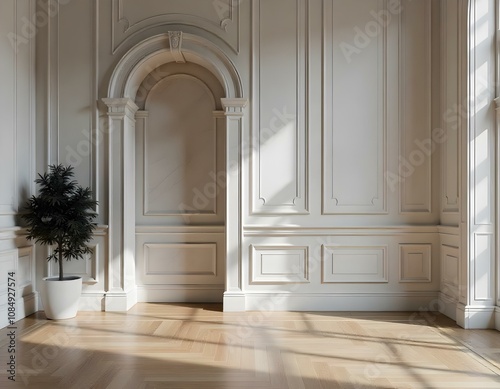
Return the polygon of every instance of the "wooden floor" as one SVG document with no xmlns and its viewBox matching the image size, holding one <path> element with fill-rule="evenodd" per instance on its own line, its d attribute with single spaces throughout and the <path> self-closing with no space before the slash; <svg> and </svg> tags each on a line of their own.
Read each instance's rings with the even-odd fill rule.
<svg viewBox="0 0 500 389">
<path fill-rule="evenodd" d="M 392 388 L 500 388 L 500 332 L 485 330 L 462 330 L 446 317 L 436 314 L 338 312 L 334 313 L 275 312 L 222 313 L 219 305 L 138 304 L 127 313 L 81 312 L 77 318 L 63 321 L 48 321 L 39 313 L 19 322 L 16 337 L 17 356 L 16 383 L 7 380 L 8 330 L 0 330 L 0 388 L 102 388 L 117 389 L 164 388 L 259 389 L 282 388 L 355 388 L 359 389 Z"/>
</svg>

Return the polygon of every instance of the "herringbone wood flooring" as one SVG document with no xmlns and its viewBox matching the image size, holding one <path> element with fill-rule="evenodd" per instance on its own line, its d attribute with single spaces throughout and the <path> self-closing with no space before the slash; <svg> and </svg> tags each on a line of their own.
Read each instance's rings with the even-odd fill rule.
<svg viewBox="0 0 500 389">
<path fill-rule="evenodd" d="M 218 305 L 139 304 L 127 313 L 80 312 L 77 318 L 63 321 L 48 321 L 39 313 L 19 322 L 17 333 L 17 371 L 16 382 L 7 381 L 7 330 L 0 330 L 0 388 L 105 388 L 114 389 L 171 388 L 250 389 L 305 388 L 309 389 L 352 388 L 364 389 L 387 388 L 500 388 L 500 333 L 495 331 L 462 330 L 446 317 L 436 314 L 341 312 L 335 313 L 269 312 L 221 313 Z"/>
</svg>

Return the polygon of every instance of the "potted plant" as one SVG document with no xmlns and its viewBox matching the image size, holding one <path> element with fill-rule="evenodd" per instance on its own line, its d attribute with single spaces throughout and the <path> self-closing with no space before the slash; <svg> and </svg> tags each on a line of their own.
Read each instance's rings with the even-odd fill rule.
<svg viewBox="0 0 500 389">
<path fill-rule="evenodd" d="M 83 259 L 86 254 L 90 254 L 92 250 L 86 244 L 91 240 L 96 224 L 92 222 L 96 216 L 94 209 L 97 203 L 92 197 L 92 191 L 88 188 L 82 188 L 73 178 L 74 174 L 73 167 L 60 165 L 49 165 L 49 172 L 39 176 L 35 181 L 39 186 L 38 196 L 32 196 L 27 202 L 26 208 L 27 212 L 22 216 L 28 227 L 28 238 L 42 245 L 54 246 L 47 260 L 53 260 L 59 264 L 59 277 L 45 277 L 40 288 L 42 302 L 48 319 L 64 319 L 76 316 L 82 288 L 82 278 L 77 276 L 65 276 L 63 270 L 63 263 L 72 259 Z"/>
</svg>

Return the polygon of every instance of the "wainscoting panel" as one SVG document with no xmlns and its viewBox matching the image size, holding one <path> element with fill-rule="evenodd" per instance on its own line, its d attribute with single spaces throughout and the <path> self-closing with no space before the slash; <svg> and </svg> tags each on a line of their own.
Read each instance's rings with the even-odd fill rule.
<svg viewBox="0 0 500 389">
<path fill-rule="evenodd" d="M 156 280 L 163 284 L 170 277 L 177 279 L 177 283 L 184 284 L 188 284 L 193 282 L 190 278 L 204 278 L 206 283 L 217 276 L 217 252 L 215 243 L 186 243 L 182 244 L 144 244 L 144 267 L 145 280 L 152 283 Z"/>
<path fill-rule="evenodd" d="M 493 290 L 491 286 L 495 284 L 495 266 L 493 261 L 494 255 L 493 256 L 494 249 L 493 234 L 487 233 L 477 233 L 472 236 L 474 237 L 473 246 L 474 259 L 471 271 L 474 281 L 474 287 L 472 293 L 475 301 L 482 301 L 490 303 L 495 300 L 492 294 Z"/>
<path fill-rule="evenodd" d="M 243 287 L 248 309 L 256 309 L 258 302 L 267 306 L 271 304 L 279 310 L 288 308 L 302 310 L 347 307 L 347 310 L 360 310 L 367 307 L 364 303 L 366 296 L 379 296 L 383 301 L 371 307 L 375 310 L 382 309 L 390 300 L 399 309 L 418 309 L 418 304 L 425 307 L 438 296 L 440 283 L 439 238 L 437 228 L 427 227 L 374 228 L 370 229 L 354 228 L 309 229 L 292 227 L 280 229 L 249 227 L 244 229 L 244 242 L 245 246 L 243 262 L 249 265 L 242 268 Z"/>
<path fill-rule="evenodd" d="M 340 283 L 344 282 L 355 283 L 382 282 L 388 282 L 388 268 L 387 247 L 383 246 L 352 247 L 338 246 L 324 246 L 323 257 L 323 283 Z"/>
<path fill-rule="evenodd" d="M 308 283 L 308 247 L 284 246 L 252 246 L 251 259 L 251 270 L 250 283 L 255 284 L 301 283 Z"/>
<path fill-rule="evenodd" d="M 35 273 L 34 260 L 34 252 L 32 246 L 19 248 L 18 255 L 17 284 L 19 295 L 18 297 L 26 297 L 34 292 Z"/>
<path fill-rule="evenodd" d="M 430 244 L 400 244 L 400 282 L 431 282 L 432 256 L 432 248 Z"/>
<path fill-rule="evenodd" d="M 458 301 L 459 295 L 458 296 L 459 280 L 459 248 L 445 245 L 441 245 L 441 269 L 442 274 L 441 279 L 441 292 L 445 295 L 451 298 L 455 301 Z"/>
<path fill-rule="evenodd" d="M 224 290 L 225 271 L 224 236 L 224 227 L 143 227 L 138 228 L 136 236 L 136 245 L 137 257 L 136 272 L 139 301 L 218 302 L 222 301 L 222 294 Z"/>
</svg>

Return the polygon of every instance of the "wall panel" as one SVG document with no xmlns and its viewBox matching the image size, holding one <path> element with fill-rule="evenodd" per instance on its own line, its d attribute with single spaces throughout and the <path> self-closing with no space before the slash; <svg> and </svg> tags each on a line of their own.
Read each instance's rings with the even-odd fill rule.
<svg viewBox="0 0 500 389">
<path fill-rule="evenodd" d="M 307 112 L 305 95 L 307 90 L 306 78 L 308 43 L 307 0 L 278 0 L 272 1 L 253 1 L 253 93 L 254 98 L 251 146 L 253 160 L 252 169 L 252 212 L 260 214 L 307 214 L 307 191 L 306 187 L 307 157 L 307 133 L 306 122 Z"/>
<path fill-rule="evenodd" d="M 337 246 L 324 246 L 323 253 L 323 283 L 340 283 L 344 282 L 355 283 L 388 282 L 388 266 L 387 247 L 383 246 L 371 246 L 363 247 L 357 246 L 353 247 Z"/>
<path fill-rule="evenodd" d="M 158 276 L 179 276 L 185 279 L 184 283 L 189 283 L 189 276 L 197 276 L 216 277 L 217 273 L 217 268 L 216 243 L 196 243 L 166 244 L 157 243 L 153 244 L 144 244 L 144 273 L 146 277 L 151 278 Z"/>
<path fill-rule="evenodd" d="M 80 184 L 85 187 L 89 186 L 96 191 L 95 173 L 97 147 L 102 147 L 103 134 L 95 134 L 96 125 L 97 99 L 96 64 L 97 58 L 96 47 L 96 17 L 95 2 L 72 1 L 66 4 L 59 5 L 57 18 L 51 19 L 51 24 L 57 24 L 53 31 L 56 48 L 50 58 L 50 66 L 55 66 L 53 76 L 54 88 L 52 92 L 52 107 L 55 111 L 56 117 L 53 124 L 57 133 L 57 155 L 52 154 L 51 159 L 56 160 L 57 156 L 60 163 L 71 164 L 75 169 L 75 174 Z M 78 34 L 73 33 L 78 30 Z"/>
<path fill-rule="evenodd" d="M 308 247 L 286 246 L 252 246 L 251 257 L 251 267 L 250 284 L 257 284 L 303 283 L 309 282 L 308 277 Z"/>
<path fill-rule="evenodd" d="M 400 29 L 400 93 L 401 97 L 400 118 L 400 137 L 399 172 L 404 172 L 400 184 L 401 193 L 400 212 L 431 212 L 432 178 L 431 170 L 433 154 L 437 146 L 432 136 L 431 109 L 432 100 L 431 77 L 431 3 L 427 1 L 404 1 L 402 7 Z"/>
<path fill-rule="evenodd" d="M 458 248 L 445 245 L 441 245 L 441 291 L 447 296 L 452 297 L 456 301 L 458 301 L 459 295 L 458 296 L 459 282 L 459 252 Z"/>
<path fill-rule="evenodd" d="M 10 37 L 10 39 L 4 39 L 0 40 L 0 51 L 2 55 L 0 62 L 0 85 L 2 85 L 2 93 L 0 93 L 0 111 L 3 127 L 1 132 L 0 153 L 0 162 L 3 170 L 2 175 L 3 184 L 0 189 L 0 215 L 14 214 L 17 210 L 17 193 L 18 193 L 16 172 L 17 168 L 16 163 L 16 102 L 17 98 L 16 91 L 16 84 L 17 58 L 16 51 L 11 42 L 16 42 L 16 22 L 17 16 L 16 1 L 9 0 L 2 3 L 2 23 L 0 23 L 0 32 L 2 37 Z"/>
<path fill-rule="evenodd" d="M 193 77 L 181 74 L 168 77 L 158 83 L 149 94 L 146 105 L 149 115 L 144 132 L 143 176 L 144 180 L 144 216 L 199 213 L 216 215 L 218 211 L 216 207 L 219 190 L 216 180 L 217 166 L 216 131 L 213 113 L 216 107 L 213 95 L 203 82 Z M 204 190 L 209 188 L 211 196 L 203 195 Z"/>
<path fill-rule="evenodd" d="M 387 62 L 388 58 L 387 37 L 387 29 L 374 22 L 371 12 L 379 12 L 385 9 L 387 2 L 380 0 L 356 1 L 349 2 L 335 0 L 324 2 L 324 87 L 323 184 L 323 214 L 365 214 L 386 212 L 386 188 L 384 174 L 387 169 L 386 143 L 387 137 Z M 375 26 L 372 35 L 367 35 L 363 44 L 359 42 L 358 31 Z"/>
<path fill-rule="evenodd" d="M 238 52 L 240 47 L 240 0 L 197 1 L 193 6 L 192 0 L 186 8 L 186 0 L 171 0 L 167 3 L 163 0 L 144 0 L 139 3 L 132 0 L 112 0 L 112 17 L 111 21 L 112 31 L 112 44 L 113 52 L 119 50 L 123 43 L 145 29 L 149 29 L 163 25 L 177 23 L 181 20 L 185 24 L 198 27 L 217 36 L 227 43 L 234 52 Z"/>
<path fill-rule="evenodd" d="M 224 228 L 204 226 L 194 227 L 159 227 L 145 226 L 137 228 L 136 237 L 136 272 L 139 301 L 148 301 L 221 302 L 224 289 L 225 265 L 224 242 Z"/>
<path fill-rule="evenodd" d="M 203 122 L 215 123 L 215 144 L 181 126 L 170 132 L 162 126 L 173 116 L 162 104 L 170 105 L 195 94 L 184 84 L 170 90 L 171 94 L 157 101 L 161 118 L 142 106 L 136 118 L 136 144 L 136 161 L 127 160 L 127 167 L 137 172 L 136 241 L 136 278 L 140 301 L 220 301 L 226 285 L 242 285 L 241 293 L 256 297 L 276 292 L 299 296 L 295 307 L 308 307 L 309 297 L 330 304 L 378 300 L 380 309 L 390 300 L 395 308 L 421 307 L 436 296 L 441 276 L 436 211 L 430 196 L 438 190 L 432 181 L 439 166 L 419 148 L 431 137 L 432 68 L 440 59 L 431 56 L 431 0 L 403 1 L 403 13 L 393 12 L 386 27 L 375 16 L 390 13 L 391 0 L 274 0 L 270 1 L 128 0 L 91 1 L 75 0 L 61 7 L 59 16 L 51 20 L 48 32 L 48 107 L 43 107 L 49 114 L 40 148 L 49 162 L 71 158 L 78 164 L 78 179 L 93 186 L 101 197 L 111 188 L 116 172 L 108 170 L 108 151 L 122 146 L 93 140 L 82 130 L 95 128 L 99 111 L 97 101 L 106 95 L 109 77 L 122 55 L 133 45 L 153 35 L 175 29 L 203 36 L 220 49 L 237 67 L 248 106 L 240 126 L 242 146 L 241 199 L 230 199 L 239 202 L 241 229 L 234 231 L 236 251 L 226 254 L 241 257 L 241 271 L 229 273 L 236 276 L 227 282 L 225 264 L 224 198 L 211 194 L 225 188 L 224 177 L 211 174 L 224 170 L 225 116 L 219 111 Z M 74 261 L 67 270 L 86 276 L 86 294 L 101 293 L 109 286 L 120 286 L 119 274 L 107 275 L 109 243 L 105 231 L 93 243 L 96 250 L 93 261 Z M 450 175 L 443 181 L 447 210 L 454 210 L 457 156 L 452 138 L 445 146 L 443 163 Z M 414 171 L 390 190 L 385 173 L 402 170 L 403 158 L 414 164 Z M 179 123 L 196 125 L 195 98 L 187 103 Z M 447 79 L 448 103 L 456 95 L 453 84 L 457 77 L 452 68 Z M 105 224 L 109 209 L 103 196 L 100 220 Z M 450 42 L 446 56 L 454 59 L 457 42 Z M 426 160 L 411 162 L 416 150 L 424 153 Z M 220 110 L 219 97 L 209 111 Z M 458 28 L 450 24 L 447 28 L 451 37 Z M 452 283 L 452 269 L 442 278 Z M 194 205 L 195 198 L 206 203 L 201 207 Z M 176 141 L 188 132 L 184 143 Z M 478 143 L 478 156 L 485 148 Z M 488 199 L 479 198 L 475 206 Z"/>
<path fill-rule="evenodd" d="M 2 117 L 2 127 L 0 131 L 0 165 L 2 169 L 1 176 L 2 183 L 0 187 L 0 277 L 0 327 L 6 326 L 7 316 L 7 280 L 8 272 L 16 272 L 16 318 L 20 319 L 34 312 L 36 308 L 34 297 L 34 260 L 31 247 L 27 248 L 24 231 L 19 225 L 21 221 L 19 213 L 24 205 L 25 200 L 33 193 L 34 186 L 33 181 L 35 174 L 35 122 L 34 96 L 35 84 L 35 33 L 29 24 L 35 12 L 36 1 L 28 0 L 2 1 L 0 16 L 0 76 L 0 113 Z"/>
<path fill-rule="evenodd" d="M 461 54 L 463 49 L 460 48 L 461 41 L 459 31 L 459 2 L 450 0 L 445 0 L 443 4 L 441 21 L 442 25 L 442 37 L 441 41 L 443 46 L 441 60 L 442 84 L 443 128 L 446 132 L 446 140 L 442 146 L 442 173 L 443 177 L 441 193 L 442 213 L 458 213 L 459 201 L 459 127 L 463 119 L 464 102 L 460 102 L 460 88 L 463 83 L 460 78 Z"/>
<path fill-rule="evenodd" d="M 431 244 L 400 244 L 400 282 L 431 282 L 432 260 L 432 253 L 431 255 L 432 248 Z"/>
</svg>

